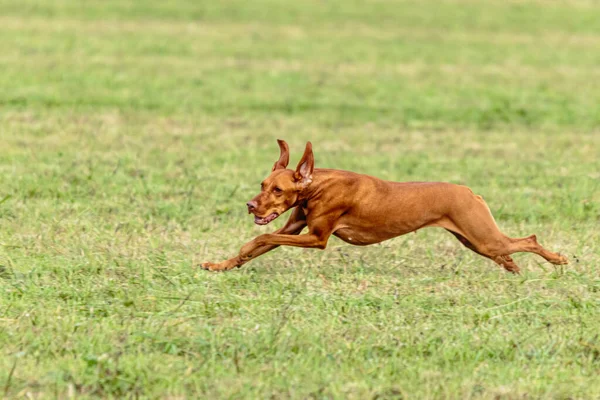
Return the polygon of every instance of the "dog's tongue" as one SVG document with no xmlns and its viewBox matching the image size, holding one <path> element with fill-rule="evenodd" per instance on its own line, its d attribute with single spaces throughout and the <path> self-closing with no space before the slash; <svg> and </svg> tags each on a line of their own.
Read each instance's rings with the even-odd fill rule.
<svg viewBox="0 0 600 400">
<path fill-rule="evenodd" d="M 265 225 L 267 224 L 276 218 L 277 218 L 278 214 L 274 213 L 272 213 L 266 217 L 262 218 L 255 216 L 254 222 L 259 225 Z"/>
</svg>

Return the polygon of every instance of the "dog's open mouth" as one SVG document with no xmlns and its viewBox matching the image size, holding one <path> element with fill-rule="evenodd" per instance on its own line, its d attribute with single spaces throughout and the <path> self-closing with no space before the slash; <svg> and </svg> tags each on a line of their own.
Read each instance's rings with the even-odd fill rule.
<svg viewBox="0 0 600 400">
<path fill-rule="evenodd" d="M 257 216 L 255 216 L 254 223 L 260 225 L 265 225 L 269 223 L 275 219 L 280 215 L 276 213 L 272 213 L 267 216 L 262 218 Z"/>
</svg>

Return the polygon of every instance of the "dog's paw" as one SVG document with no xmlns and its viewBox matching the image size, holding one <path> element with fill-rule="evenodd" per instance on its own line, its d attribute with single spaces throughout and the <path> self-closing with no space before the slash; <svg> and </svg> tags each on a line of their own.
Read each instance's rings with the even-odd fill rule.
<svg viewBox="0 0 600 400">
<path fill-rule="evenodd" d="M 235 267 L 235 265 L 233 265 L 229 262 L 224 262 L 216 264 L 214 263 L 208 262 L 204 262 L 199 266 L 203 269 L 209 271 L 224 271 L 229 270 Z"/>
<path fill-rule="evenodd" d="M 567 257 L 561 254 L 558 254 L 558 259 L 556 263 L 554 264 L 560 265 L 564 265 L 569 263 L 567 262 L 569 262 Z"/>
<path fill-rule="evenodd" d="M 204 262 L 200 264 L 200 266 L 201 268 L 208 271 L 215 271 L 220 270 L 216 267 L 219 265 L 209 262 Z"/>
</svg>

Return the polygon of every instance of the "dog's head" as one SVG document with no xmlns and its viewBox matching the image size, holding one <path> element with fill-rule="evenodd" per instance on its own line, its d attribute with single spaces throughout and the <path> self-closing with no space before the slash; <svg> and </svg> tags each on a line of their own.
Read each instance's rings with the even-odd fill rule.
<svg viewBox="0 0 600 400">
<path fill-rule="evenodd" d="M 254 214 L 255 218 L 254 223 L 261 225 L 266 225 L 275 219 L 289 209 L 297 205 L 301 192 L 311 184 L 314 167 L 314 160 L 311 143 L 307 141 L 305 151 L 295 171 L 286 168 L 289 162 L 289 148 L 286 142 L 282 140 L 277 140 L 280 148 L 280 156 L 273 166 L 271 174 L 261 183 L 261 192 L 247 203 L 248 212 Z"/>
</svg>

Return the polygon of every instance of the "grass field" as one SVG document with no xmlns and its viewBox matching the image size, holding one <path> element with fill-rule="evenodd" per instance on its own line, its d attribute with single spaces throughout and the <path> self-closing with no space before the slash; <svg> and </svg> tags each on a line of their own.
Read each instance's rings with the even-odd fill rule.
<svg viewBox="0 0 600 400">
<path fill-rule="evenodd" d="M 355 0 L 255 1 L 7 0 L 0 3 L 0 398 L 100 398 L 489 399 L 599 399 L 600 390 L 600 9 L 596 1 Z M 541 245 L 569 256 L 571 264 L 558 268 L 529 253 L 514 256 L 524 273 L 515 277 L 467 250 L 443 230 L 429 229 L 366 248 L 352 247 L 333 237 L 325 251 L 281 248 L 231 273 L 211 274 L 196 268 L 201 261 L 220 261 L 234 255 L 245 241 L 283 225 L 283 218 L 264 228 L 254 225 L 244 209 L 279 154 L 275 138 L 289 141 L 294 166 L 307 140 L 313 141 L 317 167 L 348 169 L 392 180 L 433 180 L 467 184 L 486 199 L 503 231 L 514 237 L 536 233 Z"/>
</svg>

